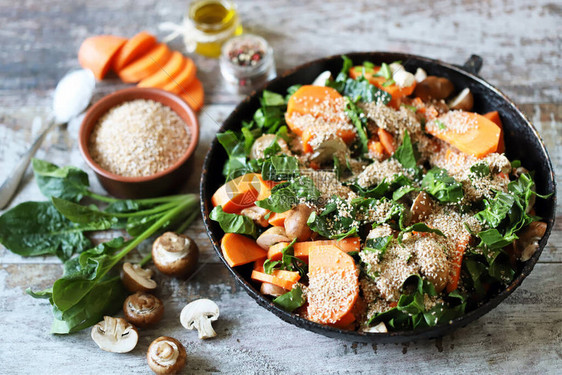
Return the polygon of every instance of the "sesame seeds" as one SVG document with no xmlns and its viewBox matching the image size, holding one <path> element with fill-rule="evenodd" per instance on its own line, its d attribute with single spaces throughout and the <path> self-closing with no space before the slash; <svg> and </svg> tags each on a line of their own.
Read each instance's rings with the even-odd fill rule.
<svg viewBox="0 0 562 375">
<path fill-rule="evenodd" d="M 99 164 L 102 168 L 119 175 L 128 177 L 149 176 L 167 169 L 173 165 L 186 151 L 190 143 L 190 136 L 188 128 L 181 118 L 170 108 L 154 101 L 143 99 L 126 102 L 111 109 L 96 123 L 89 140 L 89 151 L 94 161 Z"/>
<path fill-rule="evenodd" d="M 388 159 L 382 162 L 376 160 L 371 164 L 366 167 L 359 175 L 357 179 L 357 182 L 361 187 L 366 188 L 379 184 L 385 179 L 391 179 L 395 175 L 400 174 L 403 170 L 402 166 L 394 159 Z"/>
<path fill-rule="evenodd" d="M 457 110 L 453 110 L 442 115 L 437 119 L 433 119 L 426 124 L 426 128 L 434 134 L 438 134 L 446 132 L 452 132 L 458 134 L 464 134 L 470 129 L 479 127 L 477 121 L 467 112 Z"/>
</svg>

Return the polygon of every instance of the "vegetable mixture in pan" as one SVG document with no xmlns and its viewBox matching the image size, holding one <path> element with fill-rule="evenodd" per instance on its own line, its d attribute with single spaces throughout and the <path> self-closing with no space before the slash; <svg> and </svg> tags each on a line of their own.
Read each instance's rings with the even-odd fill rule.
<svg viewBox="0 0 562 375">
<path fill-rule="evenodd" d="M 264 90 L 261 106 L 250 121 L 243 123 L 239 132 L 227 131 L 217 137 L 229 156 L 223 170 L 227 182 L 211 197 L 214 208 L 210 216 L 226 232 L 220 243 L 224 257 L 231 267 L 253 264 L 252 278 L 263 294 L 271 297 L 276 305 L 312 321 L 344 329 L 378 332 L 413 329 L 447 323 L 496 293 L 511 281 L 519 264 L 532 256 L 546 230 L 546 224 L 535 215 L 533 207 L 537 195 L 532 176 L 518 161 L 506 159 L 501 120 L 497 112 L 482 114 L 471 112 L 474 100 L 469 88 L 456 92 L 453 83 L 446 78 L 429 76 L 420 68 L 412 75 L 398 62 L 376 66 L 368 61 L 357 67 L 344 56 L 343 68 L 335 79 L 325 72 L 311 85 L 291 86 L 286 96 Z"/>
</svg>

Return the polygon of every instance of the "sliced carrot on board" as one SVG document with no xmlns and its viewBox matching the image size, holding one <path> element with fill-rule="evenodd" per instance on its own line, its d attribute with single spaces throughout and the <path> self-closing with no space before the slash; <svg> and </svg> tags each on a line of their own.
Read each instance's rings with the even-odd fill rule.
<svg viewBox="0 0 562 375">
<path fill-rule="evenodd" d="M 256 241 L 243 235 L 232 233 L 226 233 L 221 240 L 221 249 L 224 257 L 228 264 L 232 267 L 238 266 L 250 263 L 263 258 L 266 256 L 266 251 L 261 248 L 256 242 Z"/>
<path fill-rule="evenodd" d="M 484 114 L 483 116 L 487 118 L 493 122 L 498 126 L 499 126 L 501 130 L 500 139 L 498 145 L 497 153 L 505 153 L 505 146 L 504 137 L 503 124 L 499 115 L 498 111 L 494 111 Z"/>
<path fill-rule="evenodd" d="M 195 79 L 187 88 L 185 92 L 180 93 L 179 96 L 195 111 L 199 111 L 202 107 L 204 103 L 204 89 L 201 83 L 198 79 Z"/>
<path fill-rule="evenodd" d="M 123 82 L 130 83 L 136 83 L 153 74 L 164 66 L 172 55 L 172 53 L 166 44 L 158 44 L 153 47 L 146 53 L 123 68 L 117 73 Z"/>
<path fill-rule="evenodd" d="M 457 289 L 460 279 L 462 262 L 464 254 L 469 242 L 470 235 L 466 235 L 457 245 L 455 251 L 450 272 L 449 281 L 446 288 L 447 292 L 449 293 Z"/>
<path fill-rule="evenodd" d="M 396 150 L 396 148 L 393 135 L 384 129 L 382 128 L 378 128 L 377 133 L 378 136 L 381 143 L 385 150 L 388 155 L 393 155 Z"/>
<path fill-rule="evenodd" d="M 268 220 L 269 224 L 273 226 L 284 226 L 284 223 L 286 218 L 291 212 L 291 210 L 281 213 L 274 213 L 272 212 Z"/>
<path fill-rule="evenodd" d="M 133 61 L 147 52 L 157 43 L 157 38 L 145 31 L 141 31 L 126 42 L 116 56 L 113 65 L 113 69 L 117 72 Z"/>
<path fill-rule="evenodd" d="M 254 205 L 257 200 L 261 200 L 267 198 L 271 193 L 270 189 L 258 173 L 249 173 L 229 181 L 219 188 L 212 197 L 212 202 L 214 206 L 222 206 L 223 211 L 229 213 L 238 213 L 243 209 Z"/>
<path fill-rule="evenodd" d="M 196 67 L 192 59 L 185 57 L 185 65 L 182 70 L 168 80 L 168 81 L 162 88 L 167 91 L 177 94 L 185 92 L 189 90 L 189 86 L 193 83 L 196 78 Z"/>
<path fill-rule="evenodd" d="M 171 56 L 168 62 L 160 69 L 153 74 L 145 78 L 139 82 L 137 86 L 141 87 L 145 87 L 162 88 L 169 83 L 170 79 L 176 75 L 184 68 L 186 64 L 186 60 L 180 52 L 174 51 Z"/>
<path fill-rule="evenodd" d="M 308 263 L 309 254 L 312 248 L 327 246 L 334 246 L 347 253 L 361 250 L 360 249 L 360 237 L 349 237 L 341 240 L 322 240 L 314 241 L 296 242 L 293 246 L 294 256 Z M 267 255 L 269 259 L 276 260 L 280 260 L 282 256 L 282 250 L 290 244 L 283 242 L 274 245 L 269 248 Z"/>
<path fill-rule="evenodd" d="M 296 282 L 300 281 L 300 274 L 297 272 L 282 270 L 275 270 L 270 274 L 265 274 L 263 267 L 263 260 L 258 260 L 255 264 L 251 276 L 252 280 L 274 284 L 287 290 L 291 290 Z"/>
<path fill-rule="evenodd" d="M 96 79 L 101 80 L 105 76 L 112 64 L 116 55 L 122 46 L 126 43 L 127 39 L 121 37 L 110 35 L 99 35 L 97 36 L 90 37 L 83 41 L 78 52 L 78 59 L 81 66 L 92 71 Z"/>
<path fill-rule="evenodd" d="M 309 254 L 309 286 L 307 294 L 308 302 L 307 312 L 309 320 L 324 324 L 333 324 L 337 322 L 350 312 L 357 301 L 359 293 L 358 274 L 353 258 L 335 246 L 328 245 L 319 247 L 313 247 Z"/>
<path fill-rule="evenodd" d="M 457 111 L 452 111 L 440 116 L 438 119 L 426 123 L 426 131 L 429 133 L 453 146 L 463 153 L 480 158 L 497 151 L 500 139 L 501 130 L 495 123 L 483 116 L 476 113 Z"/>
</svg>

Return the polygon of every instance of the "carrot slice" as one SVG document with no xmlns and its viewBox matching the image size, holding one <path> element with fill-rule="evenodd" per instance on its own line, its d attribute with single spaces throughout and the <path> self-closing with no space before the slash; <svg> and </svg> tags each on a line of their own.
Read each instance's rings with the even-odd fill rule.
<svg viewBox="0 0 562 375">
<path fill-rule="evenodd" d="M 263 267 L 263 260 L 258 260 L 255 264 L 254 269 L 252 272 L 251 277 L 253 280 L 263 282 L 270 283 L 281 287 L 287 290 L 291 290 L 296 282 L 300 281 L 300 274 L 297 272 L 282 270 L 275 270 L 270 274 L 265 274 Z"/>
<path fill-rule="evenodd" d="M 378 128 L 377 133 L 378 136 L 381 143 L 385 150 L 388 155 L 393 155 L 396 150 L 396 147 L 394 142 L 394 138 L 391 133 L 382 128 Z"/>
<path fill-rule="evenodd" d="M 204 89 L 201 83 L 198 79 L 195 79 L 187 88 L 185 92 L 181 93 L 180 96 L 194 111 L 199 111 L 202 107 L 204 103 Z"/>
<path fill-rule="evenodd" d="M 505 151 L 504 133 L 503 128 L 503 124 L 499 115 L 498 111 L 493 111 L 485 114 L 483 116 L 487 118 L 496 124 L 501 130 L 499 143 L 498 144 L 497 153 L 504 153 Z"/>
<path fill-rule="evenodd" d="M 436 120 L 428 122 L 426 129 L 427 132 L 457 148 L 461 152 L 480 158 L 497 151 L 500 139 L 501 130 L 495 123 L 481 115 L 472 112 L 452 111 L 441 116 Z"/>
<path fill-rule="evenodd" d="M 128 64 L 144 54 L 157 43 L 157 39 L 152 35 L 145 31 L 141 31 L 126 42 L 116 56 L 113 64 L 113 68 L 117 73 Z"/>
<path fill-rule="evenodd" d="M 183 69 L 174 76 L 168 80 L 168 81 L 162 88 L 167 91 L 177 94 L 188 91 L 191 84 L 196 78 L 196 67 L 192 59 L 185 57 L 185 62 L 186 64 Z"/>
<path fill-rule="evenodd" d="M 401 99 L 413 93 L 416 87 L 416 83 L 406 87 L 401 87 L 395 84 L 385 86 L 386 78 L 374 75 L 380 70 L 380 67 L 375 67 L 371 70 L 367 70 L 363 73 L 363 66 L 357 66 L 351 68 L 349 72 L 349 76 L 354 79 L 356 79 L 364 74 L 365 78 L 372 84 L 378 88 L 390 94 L 392 98 L 388 105 L 394 108 L 399 108 Z"/>
<path fill-rule="evenodd" d="M 254 240 L 239 234 L 231 233 L 226 233 L 221 240 L 221 249 L 224 257 L 229 265 L 232 267 L 238 266 L 253 262 L 257 260 L 262 259 L 266 256 L 266 251 L 261 248 Z"/>
<path fill-rule="evenodd" d="M 381 142 L 375 139 L 370 139 L 368 142 L 368 148 L 370 153 L 378 159 L 380 160 L 385 158 L 390 155 L 386 155 L 386 150 Z"/>
<path fill-rule="evenodd" d="M 358 275 L 353 258 L 335 246 L 327 245 L 328 246 L 314 247 L 310 250 L 309 257 L 309 275 L 308 304 L 307 313 L 310 320 L 320 323 L 327 324 L 333 324 L 339 321 L 347 314 L 351 311 L 358 298 L 359 292 L 358 279 Z"/>
<path fill-rule="evenodd" d="M 348 313 L 343 316 L 340 320 L 335 323 L 331 324 L 333 326 L 337 328 L 344 329 L 348 328 L 356 319 L 355 314 L 351 311 L 348 312 Z"/>
<path fill-rule="evenodd" d="M 448 293 L 449 293 L 457 289 L 460 279 L 462 262 L 464 254 L 469 242 L 470 235 L 468 235 L 458 243 L 456 247 L 449 278 L 449 282 L 446 288 Z"/>
<path fill-rule="evenodd" d="M 166 44 L 157 44 L 146 53 L 136 60 L 121 69 L 118 73 L 119 76 L 123 82 L 130 83 L 138 82 L 147 77 L 153 74 L 166 64 L 172 54 Z"/>
<path fill-rule="evenodd" d="M 86 39 L 81 45 L 78 52 L 78 59 L 81 66 L 92 71 L 96 79 L 101 80 L 106 74 L 111 66 L 116 55 L 122 46 L 126 43 L 127 39 L 121 37 L 110 35 L 98 35 Z"/>
<path fill-rule="evenodd" d="M 326 246 L 334 246 L 347 253 L 361 250 L 360 249 L 360 237 L 350 237 L 338 241 L 336 240 L 323 240 L 313 241 L 297 242 L 293 245 L 294 255 L 307 263 L 311 249 Z M 269 249 L 267 255 L 269 259 L 276 260 L 280 260 L 282 256 L 282 250 L 290 244 L 284 242 L 273 245 Z"/>
<path fill-rule="evenodd" d="M 224 212 L 231 213 L 238 213 L 243 209 L 254 205 L 257 200 L 261 200 L 267 198 L 271 193 L 270 189 L 258 173 L 250 173 L 236 178 L 228 182 L 219 188 L 212 197 L 212 202 L 214 206 L 221 205 Z"/>
<path fill-rule="evenodd" d="M 186 64 L 186 60 L 180 52 L 174 51 L 171 56 L 168 62 L 160 69 L 153 74 L 145 78 L 139 82 L 137 86 L 141 87 L 145 87 L 162 88 L 169 83 L 170 79 L 176 75 L 184 68 Z"/>
<path fill-rule="evenodd" d="M 273 226 L 284 226 L 284 223 L 286 218 L 291 212 L 291 210 L 281 213 L 271 213 L 271 214 L 268 220 L 269 224 Z"/>
</svg>

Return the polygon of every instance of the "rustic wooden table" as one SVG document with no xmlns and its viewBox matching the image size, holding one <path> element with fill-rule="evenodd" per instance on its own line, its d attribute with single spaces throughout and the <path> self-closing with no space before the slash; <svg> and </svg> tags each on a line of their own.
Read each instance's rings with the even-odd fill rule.
<svg viewBox="0 0 562 375">
<path fill-rule="evenodd" d="M 562 362 L 562 229 L 559 219 L 539 263 L 520 288 L 500 306 L 482 318 L 448 336 L 434 340 L 384 345 L 370 345 L 334 340 L 292 327 L 257 305 L 237 284 L 216 256 L 199 219 L 188 232 L 200 245 L 204 267 L 187 282 L 158 277 L 160 284 L 158 294 L 166 303 L 165 317 L 157 327 L 142 331 L 140 342 L 133 352 L 120 355 L 103 352 L 91 341 L 88 330 L 69 336 L 50 336 L 51 313 L 47 301 L 32 299 L 23 292 L 29 286 L 39 290 L 50 285 L 62 272 L 59 260 L 49 257 L 24 259 L 0 247 L 0 374 L 27 373 L 32 374 L 149 373 L 144 355 L 151 340 L 163 334 L 181 339 L 188 352 L 187 373 L 323 373 L 436 373 L 459 372 L 482 373 L 560 373 Z M 524 1 L 428 1 L 280 1 L 237 1 L 245 28 L 267 38 L 275 49 L 277 67 L 280 72 L 311 59 L 351 51 L 382 50 L 414 53 L 458 64 L 475 52 L 486 61 L 480 75 L 509 95 L 532 120 L 545 141 L 558 173 L 562 173 L 562 105 L 561 94 L 562 3 L 548 0 Z M 105 33 L 130 36 L 144 28 L 163 37 L 157 26 L 164 21 L 179 22 L 187 4 L 183 1 L 137 0 L 133 1 L 85 0 L 18 1 L 0 0 L 1 47 L 0 57 L 0 181 L 4 180 L 37 131 L 32 125 L 34 117 L 48 118 L 54 85 L 66 71 L 78 67 L 76 52 L 82 40 L 91 35 Z M 229 93 L 219 75 L 217 60 L 195 57 L 206 93 L 206 104 L 200 114 L 201 132 L 196 165 L 185 190 L 197 194 L 201 162 L 221 122 L 241 98 Z M 187 301 L 202 297 L 214 299 L 221 307 L 221 317 L 215 326 L 219 337 L 208 341 L 199 341 L 196 334 L 182 329 L 177 316 Z M 72 164 L 87 169 L 77 150 L 76 136 L 80 118 L 51 134 L 37 156 L 59 164 Z M 12 206 L 26 200 L 43 200 L 29 172 Z M 114 78 L 99 83 L 94 100 L 123 86 Z M 171 46 L 182 51 L 184 45 L 177 39 Z M 96 190 L 102 190 L 91 175 Z"/>
</svg>

